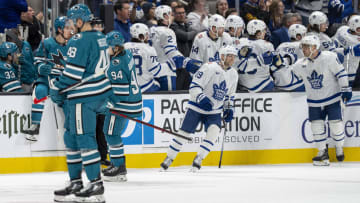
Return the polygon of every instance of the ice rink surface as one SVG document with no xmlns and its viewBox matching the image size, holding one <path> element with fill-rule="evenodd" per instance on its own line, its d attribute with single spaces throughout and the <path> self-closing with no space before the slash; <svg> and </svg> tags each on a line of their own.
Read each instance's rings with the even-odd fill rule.
<svg viewBox="0 0 360 203">
<path fill-rule="evenodd" d="M 168 172 L 159 172 L 159 169 L 128 169 L 128 182 L 120 183 L 105 183 L 105 198 L 108 203 L 223 203 L 320 203 L 360 203 L 360 163 L 331 163 L 331 167 L 315 167 L 310 164 L 276 165 L 223 166 L 220 170 L 216 167 L 204 167 L 197 173 L 189 173 L 190 166 L 169 168 Z M 64 186 L 65 181 L 68 177 L 66 172 L 54 172 L 50 173 L 15 174 L 7 175 L 0 175 L 0 203 L 46 203 L 53 202 L 53 191 Z"/>
</svg>

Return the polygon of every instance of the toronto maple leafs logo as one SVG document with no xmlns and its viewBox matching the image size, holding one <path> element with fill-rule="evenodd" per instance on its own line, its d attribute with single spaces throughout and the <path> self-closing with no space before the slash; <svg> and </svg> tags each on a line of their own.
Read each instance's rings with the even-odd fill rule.
<svg viewBox="0 0 360 203">
<path fill-rule="evenodd" d="M 314 70 L 311 75 L 311 77 L 307 77 L 308 80 L 311 85 L 312 88 L 315 89 L 321 89 L 323 86 L 322 81 L 323 83 L 323 74 L 319 74 Z"/>
<path fill-rule="evenodd" d="M 219 84 L 221 85 L 214 84 L 213 87 L 214 91 L 213 98 L 219 101 L 222 101 L 224 98 L 228 90 L 228 88 L 226 88 L 226 83 L 227 82 L 223 81 Z"/>
</svg>

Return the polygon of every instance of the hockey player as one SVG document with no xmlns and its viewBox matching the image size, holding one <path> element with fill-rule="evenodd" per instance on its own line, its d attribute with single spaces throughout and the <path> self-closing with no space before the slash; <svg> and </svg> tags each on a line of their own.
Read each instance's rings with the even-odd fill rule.
<svg viewBox="0 0 360 203">
<path fill-rule="evenodd" d="M 104 35 L 97 31 L 93 31 L 90 22 L 92 15 L 89 8 L 83 4 L 77 4 L 68 10 L 67 17 L 73 21 L 79 33 L 73 36 L 68 43 L 68 48 L 66 64 L 61 76 L 50 81 L 50 94 L 53 101 L 58 103 L 59 91 L 66 92 L 66 101 L 68 110 L 68 114 L 66 122 L 69 126 L 70 132 L 64 135 L 64 140 L 67 151 L 67 163 L 70 180 L 70 185 L 60 190 L 55 190 L 55 201 L 65 202 L 70 201 L 85 202 L 105 202 L 104 195 L 104 187 L 101 179 L 100 166 L 100 156 L 97 147 L 95 135 L 96 115 L 101 109 L 106 99 L 111 93 L 111 83 L 104 73 L 106 67 L 108 67 L 110 60 L 107 53 L 108 46 Z M 81 174 L 83 166 L 90 182 L 87 187 L 83 188 L 83 184 Z"/>
<path fill-rule="evenodd" d="M 13 64 L 17 61 L 17 57 L 16 53 L 18 49 L 15 43 L 9 42 L 3 42 L 0 46 L 0 90 L 3 92 L 22 92 L 21 86 L 16 74 L 17 71 L 14 69 Z"/>
<path fill-rule="evenodd" d="M 245 24 L 243 20 L 240 16 L 234 15 L 230 15 L 226 18 L 225 27 L 225 31 L 232 37 L 233 41 L 232 45 L 234 45 L 235 46 L 240 44 L 240 39 L 242 36 L 244 32 L 245 26 Z"/>
<path fill-rule="evenodd" d="M 126 171 L 124 151 L 124 146 L 122 142 L 121 135 L 122 130 L 126 127 L 127 119 L 112 113 L 113 112 L 135 118 L 142 116 L 142 98 L 140 86 L 138 84 L 136 78 L 136 72 L 133 57 L 130 50 L 124 49 L 124 41 L 125 41 L 120 32 L 114 31 L 108 33 L 106 37 L 109 45 L 110 46 L 109 51 L 111 58 L 110 66 L 106 71 L 106 76 L 111 80 L 113 94 L 110 98 L 104 124 L 104 133 L 106 136 L 110 151 L 111 166 L 103 171 L 103 176 L 105 181 L 126 181 Z"/>
<path fill-rule="evenodd" d="M 315 11 L 310 14 L 309 19 L 308 35 L 315 35 L 319 38 L 321 46 L 321 50 L 325 50 L 332 51 L 336 48 L 333 42 L 330 37 L 328 37 L 325 33 L 328 28 L 328 19 L 326 15 L 323 12 L 319 11 Z"/>
<path fill-rule="evenodd" d="M 141 92 L 152 92 L 160 90 L 160 85 L 157 79 L 161 76 L 165 76 L 168 72 L 171 67 L 175 66 L 172 60 L 168 60 L 164 63 L 160 64 L 155 49 L 148 44 L 149 31 L 148 27 L 144 24 L 140 23 L 135 23 L 130 28 L 130 32 L 132 37 L 131 42 L 125 43 L 125 49 L 130 50 L 134 58 L 136 70 L 137 79 L 138 83 L 141 88 Z"/>
<path fill-rule="evenodd" d="M 313 165 L 329 165 L 329 157 L 326 142 L 327 135 L 325 131 L 325 119 L 328 118 L 331 136 L 335 142 L 336 152 L 336 157 L 338 161 L 343 161 L 344 159 L 343 145 L 345 136 L 344 131 L 344 125 L 342 119 L 342 114 L 340 102 L 341 98 L 345 102 L 350 100 L 352 95 L 351 87 L 349 87 L 347 73 L 342 64 L 340 63 L 336 53 L 325 51 L 320 51 L 320 41 L 318 37 L 313 35 L 303 37 L 301 42 L 304 58 L 298 60 L 292 67 L 294 72 L 303 79 L 306 91 L 309 115 L 309 119 L 311 123 L 311 127 L 315 142 L 319 151 L 316 157 L 313 158 Z"/>
<path fill-rule="evenodd" d="M 165 63 L 169 60 L 173 60 L 175 64 L 169 64 L 168 68 L 164 67 L 163 71 L 167 73 L 159 77 L 160 89 L 163 90 L 176 90 L 176 68 L 186 68 L 187 72 L 193 73 L 197 71 L 200 66 L 200 62 L 196 60 L 191 60 L 190 58 L 186 58 L 178 51 L 177 46 L 176 36 L 173 30 L 169 28 L 172 22 L 171 21 L 172 11 L 171 7 L 164 5 L 160 5 L 155 10 L 155 16 L 158 22 L 158 26 L 151 27 L 150 32 L 150 43 L 155 49 L 157 53 L 158 57 L 160 63 Z"/>
<path fill-rule="evenodd" d="M 231 67 L 234 62 L 237 52 L 235 48 L 231 46 L 227 46 L 220 49 L 220 61 L 216 62 L 209 62 L 204 64 L 195 74 L 191 83 L 189 92 L 190 94 L 190 100 L 188 103 L 188 107 L 180 129 L 179 133 L 189 137 L 191 133 L 194 133 L 197 126 L 201 121 L 205 126 L 206 136 L 199 148 L 192 165 L 194 171 L 200 169 L 202 160 L 207 156 L 219 135 L 221 127 L 221 112 L 224 107 L 223 118 L 225 122 L 230 122 L 233 118 L 234 112 L 233 101 L 236 90 L 238 77 L 237 78 L 236 70 Z M 185 140 L 177 137 L 172 139 L 165 159 L 161 164 L 162 170 L 167 170 L 185 143 Z"/>
<path fill-rule="evenodd" d="M 197 34 L 194 40 L 190 54 L 190 58 L 198 60 L 204 63 L 208 62 L 219 61 L 219 50 L 222 46 L 229 45 L 233 45 L 233 41 L 228 33 L 224 32 L 225 24 L 225 18 L 217 14 L 216 14 L 209 17 L 209 26 L 208 30 Z"/>
<path fill-rule="evenodd" d="M 247 31 L 249 35 L 249 39 L 243 38 L 240 40 L 240 44 L 235 47 L 239 50 L 239 60 L 236 61 L 233 67 L 237 68 L 239 75 L 239 81 L 241 86 L 245 87 L 248 91 L 253 92 L 268 91 L 273 90 L 274 86 L 273 80 L 270 75 L 269 66 L 261 60 L 261 56 L 265 53 L 274 51 L 274 47 L 271 43 L 264 40 L 267 28 L 265 24 L 262 20 L 251 20 L 247 26 Z"/>
<path fill-rule="evenodd" d="M 44 108 L 45 101 L 49 93 L 49 80 L 60 76 L 64 68 L 64 64 L 67 53 L 67 49 L 66 45 L 67 41 L 72 37 L 73 33 L 73 24 L 68 20 L 66 16 L 58 17 L 54 22 L 54 27 L 56 30 L 56 36 L 45 39 L 40 45 L 35 54 L 35 64 L 37 68 L 39 76 L 35 83 L 35 87 L 32 94 L 32 101 L 31 122 L 31 126 L 23 131 L 26 135 L 25 138 L 30 141 L 36 142 L 40 129 L 40 125 Z"/>
<path fill-rule="evenodd" d="M 348 74 L 349 80 L 349 84 L 351 87 L 355 79 L 357 70 L 359 65 L 360 59 L 359 55 L 360 53 L 356 53 L 356 49 L 352 48 L 357 46 L 356 45 L 360 44 L 360 39 L 359 41 L 360 33 L 360 16 L 358 15 L 354 15 L 356 16 L 352 16 L 348 22 L 348 26 L 343 26 L 339 28 L 333 38 L 335 44 L 337 48 L 336 51 L 344 54 L 345 55 L 344 62 L 343 64 Z"/>
<path fill-rule="evenodd" d="M 295 63 L 297 59 L 304 57 L 302 51 L 300 48 L 300 44 L 301 40 L 305 35 L 307 31 L 306 27 L 302 25 L 298 24 L 294 24 L 289 27 L 289 34 L 292 42 L 286 42 L 279 45 L 276 51 L 282 57 L 284 57 L 285 62 L 289 65 Z M 274 81 L 275 87 L 283 90 L 292 91 L 305 91 L 302 79 L 295 75 L 288 66 L 281 66 L 277 67 L 275 62 L 275 68 L 272 69 L 272 74 Z"/>
</svg>

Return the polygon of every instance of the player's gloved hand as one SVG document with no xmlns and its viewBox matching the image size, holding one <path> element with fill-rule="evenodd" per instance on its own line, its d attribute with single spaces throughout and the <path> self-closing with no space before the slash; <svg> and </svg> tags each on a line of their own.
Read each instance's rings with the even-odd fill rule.
<svg viewBox="0 0 360 203">
<path fill-rule="evenodd" d="M 56 84 L 56 82 L 57 78 L 55 78 L 49 81 L 49 88 L 50 86 L 49 93 L 51 98 L 53 102 L 61 106 L 63 103 L 65 99 L 65 95 L 60 94 L 60 92 L 59 88 L 57 88 L 55 84 Z"/>
<path fill-rule="evenodd" d="M 351 100 L 352 96 L 352 88 L 350 87 L 342 87 L 341 90 L 341 96 L 344 103 L 345 103 Z"/>
<path fill-rule="evenodd" d="M 198 102 L 201 108 L 207 111 L 211 111 L 212 109 L 213 104 L 212 103 L 210 99 L 206 96 L 204 94 L 200 94 L 197 99 L 200 102 Z"/>
<path fill-rule="evenodd" d="M 295 54 L 291 54 L 287 53 L 283 55 L 284 61 L 286 60 L 288 65 L 290 65 L 294 64 L 297 60 L 297 55 Z"/>
<path fill-rule="evenodd" d="M 248 46 L 243 46 L 238 52 L 238 56 L 240 59 L 245 58 L 251 57 L 250 56 L 252 53 L 252 48 Z"/>
<path fill-rule="evenodd" d="M 51 72 L 51 70 L 52 66 L 48 64 L 40 64 L 39 67 L 39 74 L 42 76 L 48 76 Z"/>
<path fill-rule="evenodd" d="M 194 73 L 201 67 L 202 63 L 201 61 L 193 59 L 187 57 L 184 61 L 183 66 L 189 73 Z"/>
<path fill-rule="evenodd" d="M 344 55 L 350 54 L 354 56 L 360 56 L 360 44 L 358 44 L 354 46 L 349 46 L 348 48 L 344 49 Z"/>
<path fill-rule="evenodd" d="M 268 51 L 268 52 L 263 53 L 261 57 L 262 57 L 262 60 L 265 65 L 271 65 L 273 62 L 274 54 L 272 52 Z"/>
<path fill-rule="evenodd" d="M 223 114 L 224 121 L 228 123 L 229 122 L 233 119 L 233 115 L 234 113 L 232 109 L 226 109 Z"/>
<path fill-rule="evenodd" d="M 180 55 L 172 57 L 172 61 L 173 61 L 176 68 L 177 69 L 182 68 L 184 63 L 185 58 L 186 57 Z"/>
</svg>

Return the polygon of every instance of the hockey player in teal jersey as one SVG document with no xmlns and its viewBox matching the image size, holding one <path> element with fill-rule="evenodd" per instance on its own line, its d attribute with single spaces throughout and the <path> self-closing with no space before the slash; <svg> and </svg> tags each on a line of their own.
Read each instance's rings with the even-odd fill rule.
<svg viewBox="0 0 360 203">
<path fill-rule="evenodd" d="M 56 201 L 64 202 L 68 201 L 87 202 L 105 202 L 104 193 L 104 187 L 101 179 L 100 166 L 100 156 L 97 147 L 95 135 L 96 115 L 100 110 L 104 103 L 106 98 L 111 95 L 111 83 L 104 73 L 109 64 L 110 59 L 107 53 L 108 46 L 104 35 L 97 31 L 93 31 L 90 22 L 92 16 L 88 7 L 83 4 L 77 4 L 68 11 L 67 15 L 74 23 L 80 32 L 72 37 L 68 43 L 68 48 L 66 64 L 61 76 L 50 81 L 50 95 L 53 101 L 57 103 L 61 102 L 60 91 L 66 92 L 66 97 L 65 102 L 69 110 L 66 122 L 69 126 L 70 132 L 64 135 L 64 142 L 67 149 L 67 163 L 70 180 L 70 185 L 54 192 Z M 81 172 L 83 165 L 87 176 L 90 182 L 87 187 L 83 187 Z"/>
<path fill-rule="evenodd" d="M 9 42 L 5 42 L 0 45 L 0 89 L 4 92 L 22 92 L 21 86 L 19 80 L 17 80 L 16 70 L 14 69 L 12 64 L 17 60 L 17 58 L 16 53 L 18 49 L 15 43 Z"/>
<path fill-rule="evenodd" d="M 138 85 L 136 77 L 136 73 L 135 66 L 132 54 L 129 50 L 124 50 L 124 39 L 120 32 L 112 31 L 105 36 L 110 47 L 109 51 L 111 58 L 110 66 L 105 73 L 111 82 L 113 94 L 108 102 L 107 111 L 104 124 L 104 133 L 106 136 L 110 151 L 110 157 L 112 165 L 103 171 L 105 181 L 126 181 L 126 171 L 124 151 L 124 146 L 121 137 L 121 133 L 127 123 L 127 119 L 119 116 L 118 114 L 122 114 L 131 117 L 141 119 L 142 111 L 142 98 L 141 89 Z"/>
<path fill-rule="evenodd" d="M 55 78 L 60 76 L 63 70 L 67 51 L 66 42 L 72 37 L 73 29 L 73 25 L 72 21 L 68 20 L 66 16 L 62 16 L 57 18 L 54 23 L 54 27 L 56 30 L 56 36 L 45 39 L 40 45 L 35 54 L 35 64 L 39 77 L 35 83 L 35 87 L 32 94 L 32 109 L 31 113 L 32 125 L 28 128 L 23 131 L 26 134 L 25 138 L 30 141 L 34 142 L 38 140 L 37 136 L 39 133 L 41 120 L 45 102 L 46 99 L 49 94 L 49 79 Z"/>
</svg>

